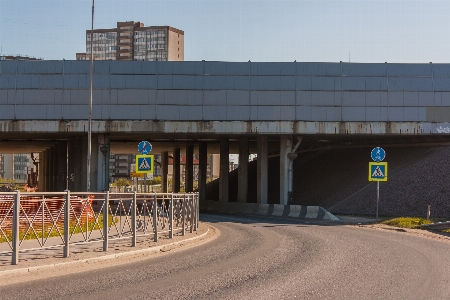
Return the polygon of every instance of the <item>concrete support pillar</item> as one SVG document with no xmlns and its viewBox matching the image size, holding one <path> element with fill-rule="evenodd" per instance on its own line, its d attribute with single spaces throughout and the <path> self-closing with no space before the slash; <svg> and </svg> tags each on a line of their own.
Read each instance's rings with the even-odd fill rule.
<svg viewBox="0 0 450 300">
<path fill-rule="evenodd" d="M 74 185 L 75 169 L 75 165 L 80 162 L 75 162 L 75 139 L 69 139 L 67 144 L 68 146 L 68 189 L 71 191 L 75 191 Z"/>
<path fill-rule="evenodd" d="M 199 200 L 202 205 L 206 202 L 206 188 L 207 166 L 207 143 L 205 142 L 201 142 L 199 146 L 199 167 L 198 178 L 198 182 Z"/>
<path fill-rule="evenodd" d="M 8 179 L 14 179 L 15 175 L 14 164 L 14 154 L 3 154 L 3 168 L 4 166 L 3 173 L 3 178 Z"/>
<path fill-rule="evenodd" d="M 175 148 L 173 151 L 173 167 L 172 186 L 172 190 L 175 194 L 180 192 L 181 173 L 180 175 L 180 148 Z"/>
<path fill-rule="evenodd" d="M 66 142 L 62 142 L 58 144 L 57 149 L 57 166 L 56 187 L 56 191 L 60 192 L 64 191 L 67 187 L 66 185 L 67 181 L 66 182 L 67 176 L 67 144 Z"/>
<path fill-rule="evenodd" d="M 188 192 L 193 192 L 194 169 L 193 160 L 194 151 L 194 147 L 193 145 L 189 145 L 186 149 L 186 164 L 185 171 L 186 169 L 185 176 L 185 191 Z"/>
<path fill-rule="evenodd" d="M 288 201 L 289 175 L 289 160 L 288 155 L 291 151 L 292 147 L 290 137 L 285 135 L 280 138 L 280 204 L 284 205 L 288 205 Z"/>
<path fill-rule="evenodd" d="M 57 190 L 57 185 L 58 165 L 58 146 L 56 145 L 52 147 L 51 152 L 51 165 L 50 169 L 51 179 L 49 192 L 56 192 Z"/>
<path fill-rule="evenodd" d="M 109 135 L 99 135 L 97 141 L 98 148 L 97 155 L 97 163 L 96 167 L 97 171 L 97 191 L 105 191 L 109 190 L 109 160 L 110 146 Z"/>
<path fill-rule="evenodd" d="M 47 150 L 45 150 L 39 154 L 39 174 L 38 191 L 41 192 L 46 192 L 46 179 L 47 181 L 46 174 L 46 162 Z"/>
<path fill-rule="evenodd" d="M 268 202 L 268 136 L 258 136 L 257 141 L 257 203 L 262 204 L 267 204 Z"/>
<path fill-rule="evenodd" d="M 87 138 L 76 138 L 74 145 L 74 154 L 73 158 L 74 164 L 74 173 L 73 178 L 74 188 L 73 192 L 74 191 L 82 192 L 80 191 L 86 191 L 86 171 L 87 165 L 86 167 L 87 149 Z"/>
<path fill-rule="evenodd" d="M 74 155 L 74 174 L 73 179 L 74 177 L 74 191 L 87 191 L 87 158 L 88 154 L 87 147 L 87 137 L 80 138 L 76 138 L 74 148 L 75 148 Z M 91 181 L 91 192 L 92 190 L 92 179 Z M 91 167 L 92 165 L 92 159 L 91 161 Z M 92 142 L 91 145 L 92 148 Z"/>
<path fill-rule="evenodd" d="M 102 190 L 103 185 L 102 183 L 99 187 L 98 182 L 98 176 L 99 171 L 98 167 L 99 161 L 102 155 L 99 149 L 99 139 L 98 135 L 92 135 L 91 144 L 91 161 L 90 165 L 91 169 L 90 175 L 90 191 L 93 192 L 97 192 Z M 101 170 L 100 168 L 100 173 L 102 173 Z"/>
<path fill-rule="evenodd" d="M 109 157 L 111 153 L 110 150 L 111 146 L 110 143 L 109 136 L 110 135 L 106 134 L 103 136 L 103 140 L 100 146 L 100 152 L 102 156 L 101 162 L 102 161 L 103 162 L 100 170 L 102 170 L 102 174 L 101 179 L 102 179 L 99 183 L 100 186 L 101 184 L 101 188 L 104 192 L 109 191 Z"/>
<path fill-rule="evenodd" d="M 52 147 L 47 150 L 46 163 L 46 178 L 47 176 L 46 185 L 46 191 L 48 192 L 52 192 L 53 190 L 53 162 L 54 162 L 53 158 L 54 154 L 53 147 Z"/>
<path fill-rule="evenodd" d="M 166 193 L 168 192 L 168 153 L 167 151 L 163 151 L 161 155 L 161 192 Z"/>
<path fill-rule="evenodd" d="M 219 202 L 229 202 L 229 140 L 222 138 L 220 141 L 220 164 L 219 187 Z"/>
<path fill-rule="evenodd" d="M 248 138 L 239 138 L 239 156 L 238 179 L 238 197 L 237 202 L 246 203 L 248 194 L 248 167 L 249 147 Z"/>
</svg>

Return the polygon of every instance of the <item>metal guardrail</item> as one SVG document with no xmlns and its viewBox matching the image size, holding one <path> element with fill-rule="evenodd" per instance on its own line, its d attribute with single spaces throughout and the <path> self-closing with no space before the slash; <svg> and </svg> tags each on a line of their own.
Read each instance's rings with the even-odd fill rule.
<svg viewBox="0 0 450 300">
<path fill-rule="evenodd" d="M 450 229 L 450 221 L 445 221 L 447 222 L 440 222 L 436 223 L 428 224 L 421 225 L 422 230 L 423 229 L 432 230 L 443 230 Z"/>
<path fill-rule="evenodd" d="M 3 242 L 8 244 L 11 251 L 5 251 L 0 253 L 12 253 L 12 265 L 18 264 L 20 251 L 63 247 L 63 257 L 69 257 L 70 251 L 70 245 L 85 243 L 103 242 L 103 251 L 108 251 L 108 241 L 122 239 L 131 239 L 132 248 L 136 246 L 136 241 L 138 237 L 153 235 L 153 240 L 158 242 L 158 236 L 162 233 L 168 233 L 169 238 L 173 238 L 174 233 L 185 235 L 187 229 L 191 232 L 197 230 L 199 222 L 199 200 L 198 193 L 90 193 L 72 193 L 68 191 L 57 193 L 23 193 L 17 191 L 0 193 L 0 238 Z M 34 240 L 36 247 L 24 247 L 24 241 Z M 54 239 L 49 243 L 50 237 L 60 237 L 61 241 L 55 244 Z"/>
</svg>

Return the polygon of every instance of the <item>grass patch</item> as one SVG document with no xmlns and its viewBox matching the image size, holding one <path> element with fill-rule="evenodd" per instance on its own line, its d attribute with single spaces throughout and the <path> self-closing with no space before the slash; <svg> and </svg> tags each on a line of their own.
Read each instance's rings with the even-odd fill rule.
<svg viewBox="0 0 450 300">
<path fill-rule="evenodd" d="M 396 218 L 390 219 L 380 222 L 383 224 L 389 225 L 402 228 L 420 228 L 421 225 L 430 224 L 432 223 L 432 220 L 428 220 L 423 218 L 411 217 L 400 217 Z"/>
<path fill-rule="evenodd" d="M 39 239 L 58 236 L 64 236 L 64 227 L 62 223 L 59 223 L 52 228 L 52 225 L 44 224 L 44 229 L 41 224 L 36 224 L 34 233 L 31 227 L 27 232 L 26 228 L 29 227 L 21 225 L 20 228 L 19 239 L 22 240 Z M 101 230 L 103 227 L 103 215 L 99 215 L 97 223 L 93 221 L 87 223 L 78 224 L 74 221 L 69 223 L 69 235 L 85 232 L 87 228 L 88 232 L 97 230 Z M 0 243 L 3 243 L 7 241 L 7 238 L 10 242 L 12 239 L 12 231 L 9 229 L 4 230 L 6 237 L 1 233 L 0 239 Z M 108 217 L 108 227 L 110 227 L 113 222 L 113 217 L 110 214 Z M 114 222 L 115 224 L 118 220 L 115 217 Z"/>
</svg>

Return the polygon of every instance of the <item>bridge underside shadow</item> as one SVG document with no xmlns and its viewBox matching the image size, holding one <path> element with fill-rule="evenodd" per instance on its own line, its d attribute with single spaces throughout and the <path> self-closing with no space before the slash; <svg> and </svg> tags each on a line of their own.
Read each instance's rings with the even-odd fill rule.
<svg viewBox="0 0 450 300">
<path fill-rule="evenodd" d="M 341 149 L 328 149 L 300 152 L 297 158 L 294 162 L 293 205 L 320 206 L 336 214 L 345 214 L 374 216 L 376 211 L 376 183 L 368 182 L 368 162 L 371 161 L 370 155 L 371 147 Z M 426 217 L 427 206 L 431 204 L 433 217 L 448 217 L 450 213 L 450 205 L 447 200 L 450 195 L 450 187 L 448 180 L 450 173 L 450 147 L 445 145 L 439 146 L 430 146 L 424 145 L 412 147 L 406 145 L 400 146 L 384 146 L 387 154 L 386 160 L 389 164 L 389 181 L 380 183 L 380 214 L 384 216 L 419 216 Z M 279 156 L 269 158 L 269 170 L 268 204 L 280 204 L 279 182 L 280 178 L 278 171 L 280 166 Z M 257 172 L 256 161 L 249 163 L 248 203 L 257 203 L 256 182 Z M 229 190 L 230 202 L 236 202 L 238 194 L 238 170 L 233 170 L 229 176 Z M 219 181 L 217 180 L 207 185 L 207 200 L 219 200 Z"/>
</svg>

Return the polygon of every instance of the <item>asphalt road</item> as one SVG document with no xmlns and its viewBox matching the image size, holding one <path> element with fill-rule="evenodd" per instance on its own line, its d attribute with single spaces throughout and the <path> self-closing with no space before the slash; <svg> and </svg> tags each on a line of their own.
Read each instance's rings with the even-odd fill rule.
<svg viewBox="0 0 450 300">
<path fill-rule="evenodd" d="M 220 236 L 208 243 L 179 252 L 130 264 L 96 270 L 89 272 L 0 287 L 0 299 L 221 299 L 429 299 L 450 299 L 450 244 L 438 241 L 394 232 L 347 226 L 328 226 L 323 223 L 314 224 L 296 221 L 250 217 L 211 215 L 203 215 L 201 219 L 220 230 Z"/>
</svg>

